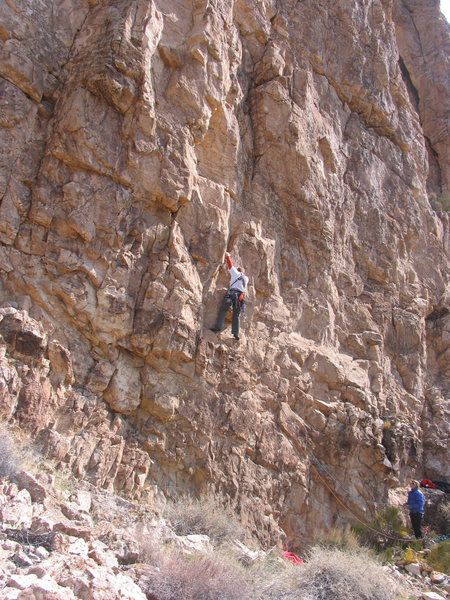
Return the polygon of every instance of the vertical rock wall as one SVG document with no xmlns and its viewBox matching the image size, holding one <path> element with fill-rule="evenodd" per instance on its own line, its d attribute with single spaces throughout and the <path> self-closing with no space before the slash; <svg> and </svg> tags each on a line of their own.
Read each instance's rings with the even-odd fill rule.
<svg viewBox="0 0 450 600">
<path fill-rule="evenodd" d="M 428 202 L 448 194 L 448 67 L 449 29 L 434 0 L 194 0 L 44 1 L 7 1 L 0 16 L 0 306 L 2 414 L 32 431 L 46 452 L 98 484 L 154 500 L 165 494 L 211 489 L 237 507 L 244 521 L 266 541 L 275 539 L 282 527 L 297 546 L 334 521 L 349 518 L 329 489 L 360 515 L 370 515 L 391 487 L 413 474 L 448 477 L 448 365 L 450 325 L 448 289 L 448 216 Z M 229 277 L 223 263 L 226 249 L 250 276 L 245 331 L 238 346 L 228 333 L 209 332 Z"/>
</svg>

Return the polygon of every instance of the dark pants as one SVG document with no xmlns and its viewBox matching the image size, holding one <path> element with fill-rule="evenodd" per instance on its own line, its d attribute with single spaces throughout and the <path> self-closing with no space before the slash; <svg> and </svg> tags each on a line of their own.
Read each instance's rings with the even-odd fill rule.
<svg viewBox="0 0 450 600">
<path fill-rule="evenodd" d="M 414 512 L 410 512 L 410 518 L 415 537 L 418 538 L 422 538 L 422 531 L 421 527 L 423 516 L 423 514 L 421 513 Z"/>
<path fill-rule="evenodd" d="M 222 302 L 221 308 L 220 308 L 215 329 L 219 330 L 223 330 L 226 315 L 230 307 L 233 307 L 232 318 L 232 333 L 235 337 L 239 337 L 240 325 L 240 320 L 241 306 L 238 299 L 242 292 L 238 290 L 236 292 L 230 291 L 226 294 Z"/>
</svg>

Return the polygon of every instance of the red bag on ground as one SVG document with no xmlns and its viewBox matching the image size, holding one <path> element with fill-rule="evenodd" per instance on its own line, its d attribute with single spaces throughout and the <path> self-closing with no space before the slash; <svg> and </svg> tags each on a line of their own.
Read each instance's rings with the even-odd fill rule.
<svg viewBox="0 0 450 600">
<path fill-rule="evenodd" d="M 300 564 L 304 564 L 304 561 L 294 553 L 288 551 L 284 551 L 283 554 L 284 558 L 290 561 L 292 564 L 296 565 Z"/>
</svg>

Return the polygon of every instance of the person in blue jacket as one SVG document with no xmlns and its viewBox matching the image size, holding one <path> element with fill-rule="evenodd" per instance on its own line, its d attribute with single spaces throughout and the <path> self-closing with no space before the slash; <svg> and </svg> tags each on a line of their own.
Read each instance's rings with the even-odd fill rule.
<svg viewBox="0 0 450 600">
<path fill-rule="evenodd" d="M 423 536 L 421 526 L 424 513 L 424 507 L 425 501 L 424 494 L 420 490 L 418 481 L 413 480 L 411 483 L 411 488 L 408 494 L 408 498 L 405 504 L 409 507 L 411 524 L 416 538 L 422 538 Z"/>
</svg>

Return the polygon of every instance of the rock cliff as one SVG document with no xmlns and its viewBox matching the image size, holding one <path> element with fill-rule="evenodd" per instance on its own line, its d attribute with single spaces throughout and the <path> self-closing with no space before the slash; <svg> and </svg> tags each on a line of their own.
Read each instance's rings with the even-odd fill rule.
<svg viewBox="0 0 450 600">
<path fill-rule="evenodd" d="M 42 450 L 80 477 L 160 506 L 166 496 L 210 490 L 232 504 L 261 541 L 273 542 L 283 529 L 294 548 L 351 513 L 369 516 L 379 502 L 387 502 L 388 490 L 412 475 L 448 478 L 448 376 L 450 349 L 448 214 L 438 204 L 449 196 L 449 29 L 436 0 L 62 0 L 6 0 L 0 14 L 0 336 L 0 388 L 2 417 L 16 421 L 40 443 Z M 238 344 L 227 330 L 219 335 L 209 331 L 229 280 L 224 257 L 226 249 L 250 277 L 244 332 Z"/>
</svg>

